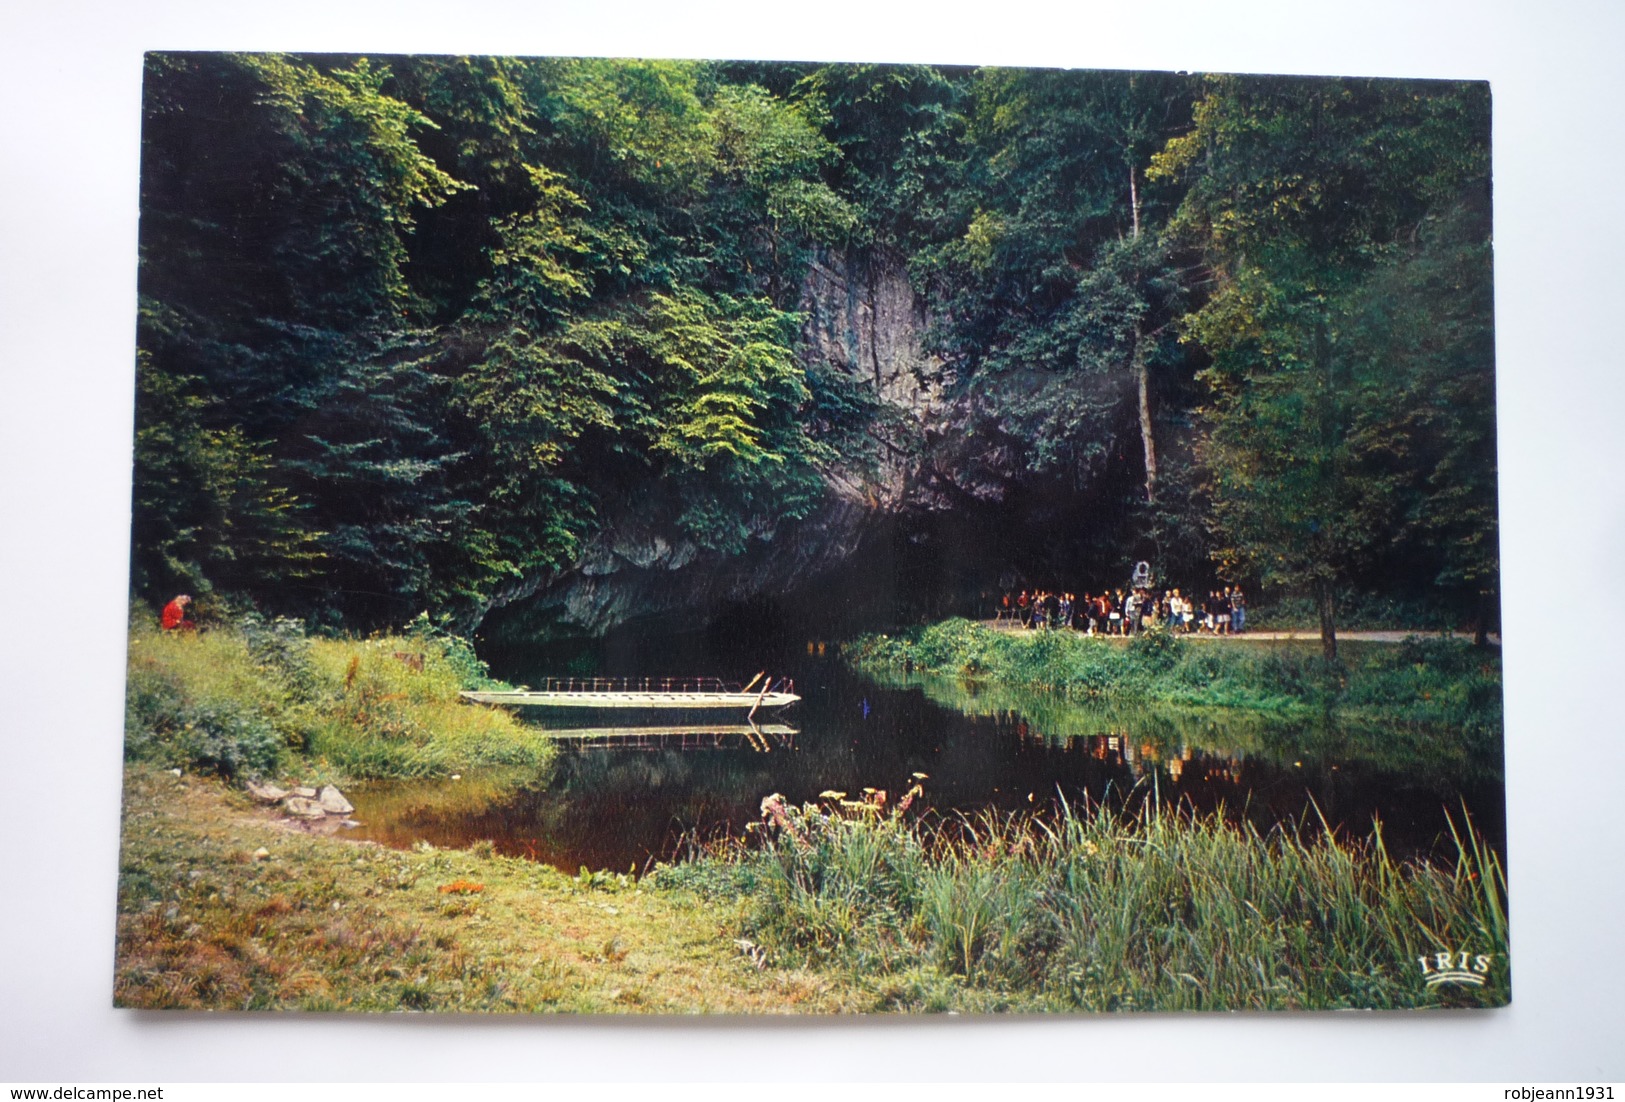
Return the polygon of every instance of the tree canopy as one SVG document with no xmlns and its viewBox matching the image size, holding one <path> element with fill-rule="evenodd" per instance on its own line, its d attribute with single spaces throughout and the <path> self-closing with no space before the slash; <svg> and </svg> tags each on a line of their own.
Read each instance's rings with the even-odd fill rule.
<svg viewBox="0 0 1625 1102">
<path fill-rule="evenodd" d="M 214 586 L 281 610 L 353 627 L 402 621 L 422 611 L 467 624 L 501 594 L 576 566 L 589 540 L 624 523 L 726 560 L 816 514 L 832 488 L 886 448 L 879 381 L 816 361 L 801 339 L 808 273 L 823 257 L 863 258 L 908 272 L 945 382 L 956 454 L 1004 455 L 1007 501 L 1075 500 L 1077 509 L 1028 521 L 1090 530 L 1063 547 L 1105 557 L 1110 547 L 1176 569 L 1310 589 L 1320 596 L 1330 649 L 1337 587 L 1400 580 L 1463 606 L 1493 591 L 1497 574 L 1487 87 L 1469 83 L 682 61 L 167 53 L 147 56 L 144 107 L 133 586 L 145 594 Z"/>
</svg>

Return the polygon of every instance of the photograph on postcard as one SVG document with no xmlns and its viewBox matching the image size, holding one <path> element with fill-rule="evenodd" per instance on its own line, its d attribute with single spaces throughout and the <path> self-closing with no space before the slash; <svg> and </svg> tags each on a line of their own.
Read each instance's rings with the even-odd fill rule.
<svg viewBox="0 0 1625 1102">
<path fill-rule="evenodd" d="M 1302 1010 L 1497 1007 L 1510 1002 L 1499 604 L 1489 85 L 1472 81 L 747 61 L 170 52 L 144 58 L 128 668 L 115 1005 L 134 1008 L 603 1014 Z"/>
</svg>

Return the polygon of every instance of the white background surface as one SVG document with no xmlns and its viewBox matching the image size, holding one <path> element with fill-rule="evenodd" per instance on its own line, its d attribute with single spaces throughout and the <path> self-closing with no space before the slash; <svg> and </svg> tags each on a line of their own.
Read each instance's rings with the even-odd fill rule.
<svg viewBox="0 0 1625 1102">
<path fill-rule="evenodd" d="M 1625 9 L 1602 3 L 1269 2 L 913 5 L 817 0 L 797 5 L 283 2 L 244 4 L 85 1 L 0 8 L 0 657 L 0 1081 L 731 1079 L 1625 1079 L 1625 832 L 1621 825 L 1625 499 L 1619 481 L 1625 381 L 1619 338 L 1625 255 L 1619 67 Z M 149 48 L 593 54 L 975 63 L 1488 78 L 1495 96 L 1498 351 L 1514 1006 L 1494 1013 L 1211 1015 L 1015 1019 L 605 1020 L 114 1012 L 111 1001 L 128 521 L 141 51 Z"/>
</svg>

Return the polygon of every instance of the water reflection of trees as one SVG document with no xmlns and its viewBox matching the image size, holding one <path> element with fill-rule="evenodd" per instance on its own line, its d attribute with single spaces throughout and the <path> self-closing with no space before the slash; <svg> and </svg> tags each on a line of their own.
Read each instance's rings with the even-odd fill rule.
<svg viewBox="0 0 1625 1102">
<path fill-rule="evenodd" d="M 1161 770 L 1176 781 L 1196 772 L 1237 783 L 1250 763 L 1333 772 L 1351 767 L 1404 776 L 1409 783 L 1450 790 L 1463 783 L 1499 782 L 1502 772 L 1500 739 L 1487 746 L 1483 739 L 1448 728 L 1399 723 L 1380 725 L 1352 722 L 1336 714 L 1323 714 L 1308 721 L 1243 710 L 1075 701 L 1063 695 L 1002 684 L 920 673 L 869 675 L 886 688 L 919 690 L 934 704 L 968 715 L 991 719 L 1000 729 L 1011 728 L 1021 741 L 1080 752 L 1104 762 L 1122 763 L 1136 778 Z"/>
<path fill-rule="evenodd" d="M 762 796 L 778 791 L 793 803 L 814 799 L 821 790 L 897 785 L 916 771 L 929 774 L 919 806 L 948 816 L 981 811 L 1049 814 L 1057 801 L 1099 800 L 1131 812 L 1148 800 L 1187 801 L 1198 810 L 1245 816 L 1261 829 L 1315 827 L 1320 817 L 1361 837 L 1380 813 L 1390 849 L 1400 855 L 1431 851 L 1449 843 L 1444 815 L 1470 804 L 1477 824 L 1495 841 L 1503 836 L 1499 741 L 1489 749 L 1454 731 L 1396 725 L 1375 729 L 1327 715 L 1306 723 L 1243 710 L 1078 702 L 1049 693 L 928 675 L 895 675 L 887 678 L 835 680 L 794 715 L 795 736 L 756 741 L 737 734 L 628 728 L 567 741 L 547 777 L 497 784 L 482 778 L 401 787 L 397 807 L 361 806 L 365 817 L 396 820 L 389 844 L 408 844 L 418 836 L 445 846 L 491 837 L 501 850 L 573 870 L 582 865 L 619 870 L 675 854 L 685 839 L 739 831 L 757 816 Z"/>
</svg>

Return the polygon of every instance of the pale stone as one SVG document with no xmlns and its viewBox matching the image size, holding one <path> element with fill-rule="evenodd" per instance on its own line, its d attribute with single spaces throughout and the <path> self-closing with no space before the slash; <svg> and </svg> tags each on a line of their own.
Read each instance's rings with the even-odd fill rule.
<svg viewBox="0 0 1625 1102">
<path fill-rule="evenodd" d="M 286 791 L 272 784 L 263 784 L 251 780 L 246 783 L 245 787 L 249 794 L 261 801 L 267 803 L 278 803 L 290 794 Z"/>
<path fill-rule="evenodd" d="M 256 861 L 262 861 L 269 860 L 270 856 L 270 851 L 264 847 L 260 847 L 254 852 L 253 857 Z"/>
<path fill-rule="evenodd" d="M 313 799 L 317 797 L 317 789 L 307 786 L 298 786 L 291 790 L 290 795 L 308 799 Z"/>
<path fill-rule="evenodd" d="M 355 810 L 353 806 L 335 786 L 327 785 L 322 788 L 317 797 L 317 801 L 324 812 L 331 814 L 347 815 Z"/>
<path fill-rule="evenodd" d="M 306 819 L 320 819 L 325 817 L 326 813 L 317 801 L 310 798 L 298 796 L 291 796 L 284 801 L 283 806 L 286 813 L 291 816 Z"/>
</svg>

